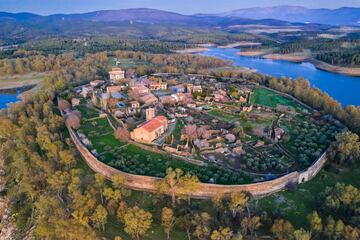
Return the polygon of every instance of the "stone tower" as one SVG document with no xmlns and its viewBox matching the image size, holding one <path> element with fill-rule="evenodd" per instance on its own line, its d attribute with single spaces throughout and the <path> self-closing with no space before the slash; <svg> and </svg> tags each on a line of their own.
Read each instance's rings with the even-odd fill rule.
<svg viewBox="0 0 360 240">
<path fill-rule="evenodd" d="M 146 111 L 146 121 L 149 121 L 155 117 L 155 109 L 153 108 L 148 108 L 144 111 Z"/>
</svg>

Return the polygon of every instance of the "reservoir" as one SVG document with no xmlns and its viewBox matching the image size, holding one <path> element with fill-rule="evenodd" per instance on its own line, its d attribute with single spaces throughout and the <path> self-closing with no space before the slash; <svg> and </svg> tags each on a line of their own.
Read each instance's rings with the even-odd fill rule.
<svg viewBox="0 0 360 240">
<path fill-rule="evenodd" d="M 280 77 L 289 77 L 294 79 L 300 77 L 302 77 L 309 80 L 310 84 L 328 93 L 332 97 L 341 103 L 342 106 L 349 105 L 360 105 L 360 77 L 355 77 L 323 71 L 318 69 L 311 63 L 294 63 L 286 61 L 265 59 L 257 57 L 248 57 L 236 55 L 241 50 L 232 48 L 211 48 L 207 51 L 200 53 L 201 55 L 210 56 L 233 61 L 235 66 L 241 66 L 253 69 L 260 73 Z"/>
<path fill-rule="evenodd" d="M 16 93 L 9 92 L 9 93 L 3 91 L 1 92 L 0 93 L 0 109 L 6 108 L 7 106 L 7 104 L 16 102 L 20 100 L 18 97 L 18 96 L 20 93 L 20 91 L 16 91 Z"/>
</svg>

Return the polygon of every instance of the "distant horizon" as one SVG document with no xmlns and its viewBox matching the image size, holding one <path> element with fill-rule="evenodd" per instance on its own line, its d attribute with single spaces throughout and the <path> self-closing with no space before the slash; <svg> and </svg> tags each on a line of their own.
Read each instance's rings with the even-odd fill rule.
<svg viewBox="0 0 360 240">
<path fill-rule="evenodd" d="M 42 0 L 25 0 L 21 1 L 7 0 L 0 0 L 0 11 L 14 13 L 31 13 L 46 16 L 56 14 L 71 14 L 93 12 L 98 11 L 131 9 L 142 8 L 146 8 L 172 12 L 188 15 L 198 14 L 202 13 L 207 14 L 227 12 L 232 10 L 241 9 L 261 7 L 276 7 L 281 6 L 304 7 L 310 9 L 336 9 L 344 7 L 360 8 L 360 1 L 356 0 L 347 0 L 332 2 L 325 0 L 312 1 L 304 0 L 256 0 L 250 3 L 242 0 L 223 0 L 221 7 L 216 0 L 199 0 L 195 1 L 191 0 L 174 0 L 170 2 L 163 0 L 152 1 L 148 0 L 132 0 L 127 1 L 105 0 L 100 1 L 96 0 L 54 0 L 50 1 Z"/>
</svg>

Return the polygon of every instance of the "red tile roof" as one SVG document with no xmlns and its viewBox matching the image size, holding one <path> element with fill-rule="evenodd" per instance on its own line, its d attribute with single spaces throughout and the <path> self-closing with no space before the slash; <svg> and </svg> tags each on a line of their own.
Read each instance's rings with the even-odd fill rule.
<svg viewBox="0 0 360 240">
<path fill-rule="evenodd" d="M 162 116 L 158 116 L 154 118 L 140 126 L 139 128 L 143 128 L 145 130 L 149 132 L 153 132 L 154 131 L 160 127 L 164 125 L 164 124 L 167 120 L 166 117 Z"/>
</svg>

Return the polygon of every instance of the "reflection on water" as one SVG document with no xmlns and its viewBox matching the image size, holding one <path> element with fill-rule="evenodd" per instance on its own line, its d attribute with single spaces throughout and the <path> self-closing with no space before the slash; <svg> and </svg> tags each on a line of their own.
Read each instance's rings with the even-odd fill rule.
<svg viewBox="0 0 360 240">
<path fill-rule="evenodd" d="M 261 73 L 272 75 L 278 77 L 287 76 L 285 77 L 295 78 L 302 77 L 309 80 L 311 84 L 326 92 L 331 96 L 337 100 L 343 105 L 360 105 L 360 77 L 353 77 L 324 71 L 316 69 L 315 66 L 310 63 L 292 63 L 287 61 L 271 60 L 260 58 L 255 58 L 237 55 L 238 49 L 228 49 L 212 48 L 202 53 L 202 55 L 218 57 L 227 60 L 232 60 L 235 65 L 255 69 Z"/>
</svg>

